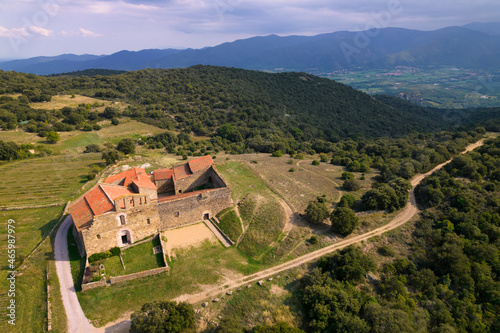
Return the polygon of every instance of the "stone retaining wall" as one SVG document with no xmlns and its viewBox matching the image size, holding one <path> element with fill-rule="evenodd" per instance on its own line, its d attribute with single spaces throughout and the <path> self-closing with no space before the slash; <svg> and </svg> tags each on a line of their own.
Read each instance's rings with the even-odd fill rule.
<svg viewBox="0 0 500 333">
<path fill-rule="evenodd" d="M 149 270 L 131 274 L 121 276 L 117 277 L 111 277 L 110 280 L 111 284 L 113 284 L 117 283 L 131 280 L 148 276 L 159 274 L 161 273 L 169 270 L 169 266 L 164 266 L 166 267 L 162 267 Z"/>
<path fill-rule="evenodd" d="M 95 282 L 91 282 L 86 284 L 82 284 L 81 289 L 82 287 L 82 292 L 93 289 L 98 287 L 102 287 L 106 286 L 106 282 L 104 279 Z"/>
</svg>

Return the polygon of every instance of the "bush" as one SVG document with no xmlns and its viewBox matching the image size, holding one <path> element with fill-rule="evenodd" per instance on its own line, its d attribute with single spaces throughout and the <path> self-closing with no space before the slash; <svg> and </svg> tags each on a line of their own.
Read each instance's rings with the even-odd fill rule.
<svg viewBox="0 0 500 333">
<path fill-rule="evenodd" d="M 378 248 L 377 251 L 380 255 L 388 257 L 394 257 L 396 253 L 395 253 L 394 249 L 393 249 L 389 246 L 385 245 Z"/>
<path fill-rule="evenodd" d="M 192 305 L 184 302 L 178 304 L 172 301 L 159 301 L 151 303 L 147 303 L 142 306 L 141 310 L 133 313 L 131 317 L 130 333 L 149 332 L 159 332 L 180 333 L 194 327 L 196 321 L 194 309 Z"/>
<path fill-rule="evenodd" d="M 48 142 L 53 143 L 55 143 L 60 140 L 60 134 L 54 131 L 51 131 L 47 133 L 46 137 Z"/>
<path fill-rule="evenodd" d="M 332 230 L 337 233 L 343 235 L 341 236 L 346 236 L 350 234 L 357 226 L 359 224 L 359 220 L 352 209 L 345 207 L 341 207 L 334 210 L 330 216 L 330 219 L 332 223 Z"/>
<path fill-rule="evenodd" d="M 339 207 L 346 207 L 351 208 L 354 206 L 355 200 L 354 196 L 349 194 L 347 194 L 342 196 L 338 205 L 336 206 Z"/>
<path fill-rule="evenodd" d="M 276 150 L 278 151 L 274 151 L 271 156 L 274 157 L 281 157 L 283 156 L 283 152 L 280 150 Z"/>
<path fill-rule="evenodd" d="M 119 125 L 119 120 L 116 118 L 112 118 L 111 122 L 113 126 Z"/>
<path fill-rule="evenodd" d="M 343 180 L 353 180 L 355 178 L 353 173 L 349 172 L 343 172 L 341 178 Z"/>
<path fill-rule="evenodd" d="M 96 144 L 90 144 L 86 146 L 84 152 L 85 153 L 101 152 L 101 148 Z"/>
<path fill-rule="evenodd" d="M 129 138 L 125 138 L 125 139 L 120 140 L 116 148 L 116 150 L 120 151 L 127 155 L 135 152 L 135 142 L 133 139 Z"/>
<path fill-rule="evenodd" d="M 289 171 L 290 172 L 295 172 L 295 169 L 294 168 L 290 168 Z"/>
<path fill-rule="evenodd" d="M 328 216 L 329 214 L 329 210 L 325 203 L 316 201 L 311 201 L 308 205 L 305 211 L 306 216 L 309 222 L 316 224 L 322 223 Z"/>
<path fill-rule="evenodd" d="M 314 236 L 311 236 L 309 240 L 310 244 L 314 245 L 318 243 L 318 240 L 316 235 L 312 235 Z"/>
<path fill-rule="evenodd" d="M 88 259 L 89 263 L 90 263 L 101 260 L 111 257 L 111 252 L 107 251 L 106 252 L 96 253 L 92 254 Z"/>
<path fill-rule="evenodd" d="M 320 162 L 316 160 L 313 160 L 312 163 L 312 165 L 317 166 L 321 165 L 320 164 Z"/>
<path fill-rule="evenodd" d="M 360 189 L 360 186 L 358 182 L 354 180 L 345 180 L 342 187 L 347 191 L 356 191 Z"/>
</svg>

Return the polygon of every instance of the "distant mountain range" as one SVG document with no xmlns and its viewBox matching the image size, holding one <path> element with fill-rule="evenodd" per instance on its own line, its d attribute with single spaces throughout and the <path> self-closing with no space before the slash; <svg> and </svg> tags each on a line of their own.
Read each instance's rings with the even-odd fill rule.
<svg viewBox="0 0 500 333">
<path fill-rule="evenodd" d="M 147 68 L 182 68 L 200 64 L 233 67 L 266 71 L 293 71 L 320 72 L 361 67 L 365 69 L 382 68 L 392 68 L 396 66 L 426 67 L 439 66 L 451 66 L 463 68 L 492 69 L 500 70 L 500 23 L 472 23 L 461 27 L 449 27 L 432 31 L 421 31 L 398 28 L 385 28 L 377 31 L 351 32 L 344 31 L 313 36 L 290 36 L 282 37 L 275 35 L 248 38 L 201 49 L 187 49 L 183 50 L 169 49 L 161 50 L 155 49 L 136 51 L 122 51 L 109 55 L 75 55 L 69 54 L 52 57 L 37 57 L 28 59 L 9 61 L 0 63 L 0 69 L 43 75 L 99 68 L 104 69 L 129 71 Z"/>
</svg>

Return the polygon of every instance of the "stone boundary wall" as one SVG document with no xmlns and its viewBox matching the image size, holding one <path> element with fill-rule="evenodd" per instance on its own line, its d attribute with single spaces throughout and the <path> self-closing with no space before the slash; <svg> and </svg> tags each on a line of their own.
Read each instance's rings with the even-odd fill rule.
<svg viewBox="0 0 500 333">
<path fill-rule="evenodd" d="M 65 204 L 63 203 L 54 203 L 52 204 L 40 205 L 20 206 L 14 206 L 10 207 L 6 206 L 1 206 L 0 209 L 2 211 L 21 210 L 28 209 L 33 209 L 44 208 L 53 207 L 62 206 Z"/>
<path fill-rule="evenodd" d="M 169 266 L 164 266 L 166 267 L 161 267 L 149 270 L 131 274 L 121 276 L 117 277 L 111 277 L 110 280 L 111 284 L 113 284 L 117 283 L 131 280 L 148 276 L 159 274 L 161 273 L 169 270 Z"/>
<path fill-rule="evenodd" d="M 95 282 L 91 282 L 86 284 L 82 284 L 81 289 L 82 287 L 82 292 L 93 289 L 98 287 L 102 287 L 106 286 L 106 280 L 103 279 Z"/>
</svg>

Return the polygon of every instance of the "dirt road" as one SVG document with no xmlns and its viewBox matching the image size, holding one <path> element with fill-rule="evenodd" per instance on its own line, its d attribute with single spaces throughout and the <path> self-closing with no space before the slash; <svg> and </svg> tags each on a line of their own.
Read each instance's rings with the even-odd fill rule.
<svg viewBox="0 0 500 333">
<path fill-rule="evenodd" d="M 392 221 L 381 227 L 366 233 L 346 239 L 332 245 L 299 257 L 287 262 L 251 275 L 235 279 L 231 281 L 224 281 L 223 285 L 214 287 L 201 293 L 180 296 L 174 300 L 196 303 L 216 296 L 225 292 L 256 281 L 265 279 L 281 272 L 310 262 L 335 251 L 379 235 L 396 228 L 406 223 L 419 211 L 417 207 L 414 192 L 415 187 L 426 177 L 452 161 L 450 160 L 436 167 L 427 173 L 415 176 L 411 182 L 413 187 L 410 192 L 409 203 Z M 70 216 L 62 224 L 57 233 L 55 243 L 55 252 L 57 273 L 60 281 L 62 297 L 68 320 L 68 332 L 83 332 L 87 333 L 102 332 L 127 332 L 130 322 L 125 317 L 101 328 L 95 328 L 86 318 L 78 301 L 72 280 L 68 256 L 66 235 L 72 221 Z M 481 146 L 484 139 L 468 146 L 464 153 Z"/>
</svg>

